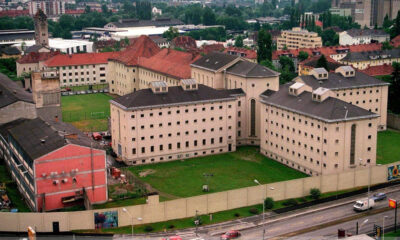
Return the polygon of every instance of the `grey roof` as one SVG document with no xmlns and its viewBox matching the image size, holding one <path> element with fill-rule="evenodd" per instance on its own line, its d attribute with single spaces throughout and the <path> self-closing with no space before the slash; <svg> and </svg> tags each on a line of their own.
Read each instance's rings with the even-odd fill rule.
<svg viewBox="0 0 400 240">
<path fill-rule="evenodd" d="M 109 101 L 112 103 L 124 108 L 131 109 L 144 108 L 164 106 L 173 105 L 178 105 L 199 102 L 222 101 L 229 100 L 233 100 L 232 93 L 221 90 L 217 90 L 201 84 L 199 84 L 197 90 L 191 91 L 184 91 L 181 86 L 177 86 L 169 87 L 167 92 L 154 94 L 151 89 L 144 89 L 119 97 Z"/>
<path fill-rule="evenodd" d="M 21 53 L 18 48 L 14 47 L 4 47 L 6 48 L 1 48 L 0 51 L 0 53 L 3 53 L 7 55 L 19 55 Z"/>
<path fill-rule="evenodd" d="M 319 88 L 317 87 L 322 87 L 335 90 L 340 89 L 356 88 L 365 87 L 375 86 L 390 85 L 385 82 L 373 77 L 363 73 L 355 71 L 355 77 L 344 77 L 339 73 L 332 73 L 332 72 L 328 74 L 328 79 L 320 80 L 316 79 L 313 75 L 303 75 L 298 77 L 305 83 L 315 89 Z"/>
<path fill-rule="evenodd" d="M 228 73 L 245 77 L 266 77 L 279 76 L 279 73 L 272 70 L 266 67 L 249 61 L 241 60 L 236 63 L 232 66 L 227 69 L 227 73 Z"/>
<path fill-rule="evenodd" d="M 26 55 L 27 54 L 31 52 L 38 52 L 40 49 L 45 48 L 49 49 L 49 48 L 44 46 L 35 44 L 36 45 L 33 45 L 29 47 L 24 51 Z"/>
<path fill-rule="evenodd" d="M 321 102 L 319 102 L 312 100 L 312 93 L 304 91 L 304 92 L 297 96 L 289 94 L 288 88 L 294 82 L 290 82 L 281 86 L 279 91 L 268 90 L 261 94 L 262 102 L 271 105 L 314 118 L 327 122 L 334 122 L 367 118 L 374 118 L 380 116 L 376 114 L 336 98 L 330 97 Z"/>
<path fill-rule="evenodd" d="M 219 69 L 233 61 L 240 57 L 236 56 L 235 56 L 224 53 L 218 52 L 212 52 L 208 54 L 197 60 L 193 63 L 190 65 L 193 66 L 203 68 L 215 71 Z"/>
<path fill-rule="evenodd" d="M 10 79 L 5 75 L 1 73 L 0 74 L 0 108 L 2 108 L 16 102 L 21 101 L 32 103 L 34 103 L 33 100 L 32 94 L 26 91 L 15 82 Z"/>
<path fill-rule="evenodd" d="M 8 128 L 7 133 L 13 137 L 25 153 L 33 160 L 62 147 L 70 143 L 90 147 L 92 142 L 92 147 L 98 148 L 98 145 L 94 142 L 92 140 L 70 124 L 59 121 L 45 121 L 40 118 L 34 118 L 36 119 L 23 120 L 20 119 L 13 121 L 17 123 L 8 123 L 13 125 L 12 127 Z M 77 138 L 65 138 L 63 137 L 70 134 L 76 134 Z M 1 125 L 0 128 L 4 128 Z"/>
<path fill-rule="evenodd" d="M 400 58 L 400 49 L 391 49 L 389 50 L 372 51 L 358 52 L 350 52 L 340 61 L 351 61 L 349 62 L 358 61 L 367 61 L 379 59 L 398 58 Z"/>
<path fill-rule="evenodd" d="M 30 40 L 34 39 L 34 31 L 15 31 L 9 30 L 11 31 L 4 31 L 0 32 L 0 41 L 13 41 L 22 39 L 26 40 Z"/>
<path fill-rule="evenodd" d="M 140 27 L 152 26 L 161 27 L 170 26 L 181 25 L 185 24 L 183 22 L 177 19 L 163 18 L 159 18 L 155 20 L 149 20 L 129 19 L 123 19 L 117 22 L 110 22 L 118 28 Z"/>
<path fill-rule="evenodd" d="M 364 36 L 388 36 L 389 38 L 389 34 L 382 30 L 378 29 L 349 29 L 351 30 L 346 30 L 347 34 L 353 37 Z"/>
</svg>

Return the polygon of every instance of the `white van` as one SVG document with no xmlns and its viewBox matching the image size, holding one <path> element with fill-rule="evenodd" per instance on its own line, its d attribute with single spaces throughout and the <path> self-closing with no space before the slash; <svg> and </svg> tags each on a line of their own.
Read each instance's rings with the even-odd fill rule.
<svg viewBox="0 0 400 240">
<path fill-rule="evenodd" d="M 368 210 L 368 206 L 370 209 L 374 207 L 375 203 L 374 199 L 373 198 L 369 198 L 369 206 L 368 203 L 368 198 L 364 198 L 366 199 L 362 199 L 355 201 L 357 202 L 353 205 L 353 209 L 356 211 L 363 211 Z"/>
</svg>

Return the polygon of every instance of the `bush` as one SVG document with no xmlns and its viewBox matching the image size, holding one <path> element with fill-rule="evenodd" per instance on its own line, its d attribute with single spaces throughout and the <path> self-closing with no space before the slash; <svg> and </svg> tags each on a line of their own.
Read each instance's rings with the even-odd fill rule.
<svg viewBox="0 0 400 240">
<path fill-rule="evenodd" d="M 272 209 L 274 206 L 274 200 L 271 198 L 269 197 L 264 200 L 265 209 Z"/>
<path fill-rule="evenodd" d="M 305 197 L 303 197 L 299 199 L 299 202 L 303 203 L 308 201 L 307 200 Z"/>
<path fill-rule="evenodd" d="M 283 202 L 283 205 L 286 206 L 296 206 L 298 203 L 296 199 L 288 199 L 287 201 Z"/>
<path fill-rule="evenodd" d="M 154 230 L 154 228 L 152 226 L 148 225 L 146 227 L 145 225 L 144 231 L 146 232 L 150 232 Z"/>
<path fill-rule="evenodd" d="M 234 217 L 240 217 L 240 214 L 238 213 L 234 213 Z"/>
<path fill-rule="evenodd" d="M 172 224 L 170 224 L 169 226 L 168 224 L 168 229 L 172 229 L 176 227 Z"/>
<path fill-rule="evenodd" d="M 256 208 L 253 208 L 249 209 L 249 212 L 252 214 L 258 214 L 259 212 L 260 211 Z"/>
<path fill-rule="evenodd" d="M 311 190 L 310 188 L 310 192 L 311 198 L 313 198 L 315 200 L 320 198 L 321 194 L 320 190 L 316 188 L 312 188 Z"/>
</svg>

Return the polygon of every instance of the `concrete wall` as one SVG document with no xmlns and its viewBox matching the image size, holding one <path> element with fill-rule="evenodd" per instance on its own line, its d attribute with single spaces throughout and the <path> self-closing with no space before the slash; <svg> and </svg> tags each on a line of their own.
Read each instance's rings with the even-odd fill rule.
<svg viewBox="0 0 400 240">
<path fill-rule="evenodd" d="M 387 116 L 387 125 L 390 129 L 391 128 L 395 129 L 400 130 L 400 115 L 396 115 L 391 113 L 388 113 Z"/>
<path fill-rule="evenodd" d="M 33 119 L 37 117 L 36 109 L 34 103 L 25 102 L 21 101 L 18 101 L 0 109 L 0 124 L 2 124 L 10 122 L 19 118 L 24 118 Z"/>
<path fill-rule="evenodd" d="M 369 168 L 351 170 L 343 173 L 311 177 L 262 185 L 203 195 L 163 202 L 159 202 L 158 196 L 150 196 L 146 204 L 126 207 L 128 211 L 132 214 L 135 220 L 134 224 L 145 224 L 195 216 L 197 210 L 199 214 L 205 214 L 263 203 L 262 202 L 265 197 L 271 197 L 276 201 L 291 198 L 295 198 L 309 195 L 310 188 L 319 188 L 322 193 L 348 189 L 361 186 L 366 186 L 370 180 L 372 185 L 387 182 L 387 167 L 396 164 L 400 164 L 400 161 L 392 164 L 377 166 Z M 38 232 L 52 232 L 52 222 L 59 222 L 60 227 L 60 231 L 66 231 L 82 229 L 94 229 L 94 212 L 118 211 L 119 226 L 126 226 L 131 224 L 131 220 L 130 216 L 122 211 L 122 208 L 109 208 L 111 209 L 81 211 L 75 212 L 39 213 L 0 213 L 0 231 L 26 231 L 27 227 L 31 226 Z M 143 219 L 140 223 L 136 220 L 139 216 Z M 368 178 L 371 170 L 370 179 Z"/>
</svg>

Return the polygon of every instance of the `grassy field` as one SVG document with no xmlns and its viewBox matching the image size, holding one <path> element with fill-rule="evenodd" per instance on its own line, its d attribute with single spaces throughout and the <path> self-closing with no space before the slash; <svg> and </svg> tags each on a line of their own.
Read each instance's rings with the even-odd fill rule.
<svg viewBox="0 0 400 240">
<path fill-rule="evenodd" d="M 380 132 L 378 134 L 377 155 L 377 163 L 380 164 L 386 164 L 398 161 L 400 161 L 400 132 L 395 131 L 391 130 L 386 130 L 388 131 Z"/>
<path fill-rule="evenodd" d="M 63 120 L 66 122 L 70 122 L 79 129 L 83 131 L 102 131 L 107 130 L 107 118 L 110 114 L 109 101 L 111 98 L 110 96 L 105 94 L 100 93 L 98 94 L 87 94 L 83 95 L 63 96 L 61 97 L 62 106 Z"/>
<path fill-rule="evenodd" d="M 258 153 L 257 147 L 239 147 L 236 152 L 222 154 L 177 161 L 141 166 L 130 167 L 131 171 L 138 176 L 140 172 L 151 172 L 147 176 L 139 178 L 146 182 L 159 191 L 178 197 L 188 197 L 203 194 L 202 189 L 202 185 L 208 183 L 203 174 L 213 174 L 213 176 L 208 178 L 210 192 L 216 192 L 246 187 L 255 185 L 254 179 L 256 179 L 261 183 L 268 183 L 306 177 L 307 175 L 285 166 Z"/>
</svg>

